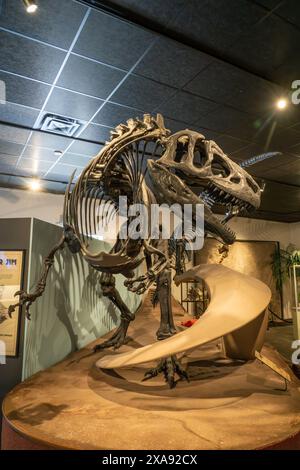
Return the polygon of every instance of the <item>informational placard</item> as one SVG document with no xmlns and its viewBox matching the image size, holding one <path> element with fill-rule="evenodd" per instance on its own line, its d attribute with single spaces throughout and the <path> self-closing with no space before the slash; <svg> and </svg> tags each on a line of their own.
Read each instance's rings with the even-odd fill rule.
<svg viewBox="0 0 300 470">
<path fill-rule="evenodd" d="M 19 328 L 19 320 L 20 312 L 17 308 L 10 319 L 8 316 L 8 307 L 18 301 L 18 297 L 14 297 L 15 292 L 21 289 L 22 285 L 23 261 L 23 251 L 18 251 L 6 250 L 4 251 L 0 251 L 0 339 L 2 354 L 5 350 L 5 356 L 16 356 L 17 352 Z"/>
</svg>

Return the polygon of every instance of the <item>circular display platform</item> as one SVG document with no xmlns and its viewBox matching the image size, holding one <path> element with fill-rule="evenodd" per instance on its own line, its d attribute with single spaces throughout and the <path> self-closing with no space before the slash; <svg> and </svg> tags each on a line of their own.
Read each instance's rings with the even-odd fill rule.
<svg viewBox="0 0 300 470">
<path fill-rule="evenodd" d="M 153 364 L 114 370 L 98 370 L 94 363 L 104 354 L 115 354 L 111 350 L 94 354 L 87 348 L 75 353 L 60 363 L 34 376 L 17 386 L 5 399 L 3 405 L 4 421 L 3 448 L 72 449 L 248 449 L 270 448 L 300 449 L 300 393 L 299 382 L 295 377 L 285 391 L 285 382 L 278 374 L 257 360 L 245 363 L 224 358 L 220 344 L 216 342 L 198 349 L 180 359 L 188 370 L 190 382 L 179 382 L 175 389 L 170 390 L 161 377 L 142 382 L 143 375 Z M 153 333 L 157 327 L 157 318 L 147 311 L 139 313 L 135 324 L 129 332 L 134 339 L 121 350 L 139 347 L 153 340 Z M 290 370 L 275 350 L 267 346 L 261 351 L 280 367 Z M 182 312 L 177 308 L 176 322 L 180 323 Z"/>
</svg>

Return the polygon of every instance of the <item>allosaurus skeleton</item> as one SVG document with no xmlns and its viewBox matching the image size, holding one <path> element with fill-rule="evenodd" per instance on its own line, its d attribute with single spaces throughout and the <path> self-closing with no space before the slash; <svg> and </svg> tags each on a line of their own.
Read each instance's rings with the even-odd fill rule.
<svg viewBox="0 0 300 470">
<path fill-rule="evenodd" d="M 115 274 L 121 274 L 126 278 L 124 283 L 129 291 L 142 294 L 152 285 L 156 286 L 154 298 L 160 305 L 161 316 L 160 325 L 156 335 L 158 340 L 163 340 L 175 334 L 176 330 L 172 317 L 171 296 L 172 268 L 179 276 L 184 270 L 187 243 L 191 241 L 187 238 L 178 239 L 173 235 L 169 241 L 167 249 L 160 249 L 157 237 L 151 239 L 151 233 L 143 239 L 123 238 L 119 236 L 109 252 L 99 251 L 92 242 L 97 232 L 99 214 L 105 202 L 112 202 L 117 212 L 119 196 L 126 196 L 130 204 L 142 203 L 150 210 L 151 204 L 191 204 L 193 208 L 198 204 L 204 204 L 204 232 L 218 239 L 226 246 L 234 242 L 236 236 L 226 224 L 232 217 L 242 212 L 251 211 L 259 207 L 261 191 L 256 181 L 240 166 L 229 158 L 214 141 L 205 139 L 204 135 L 187 129 L 172 134 L 166 129 L 161 114 L 154 117 L 147 114 L 141 119 L 129 119 L 126 124 L 120 124 L 112 133 L 111 138 L 97 156 L 93 158 L 84 170 L 72 189 L 72 177 L 65 194 L 63 217 L 63 236 L 45 259 L 43 273 L 33 292 L 18 291 L 19 302 L 9 308 L 9 315 L 19 306 L 25 306 L 25 314 L 30 320 L 30 306 L 45 290 L 48 272 L 54 262 L 55 253 L 67 246 L 72 253 L 80 253 L 87 263 L 101 273 L 100 280 L 103 295 L 109 298 L 120 311 L 120 324 L 109 339 L 95 347 L 96 351 L 111 347 L 118 348 L 126 342 L 128 327 L 134 316 L 122 299 L 115 285 Z M 176 386 L 175 375 L 187 380 L 188 378 L 175 355 L 160 361 L 157 367 L 147 372 L 146 380 L 162 372 L 170 387 Z M 217 205 L 226 206 L 226 215 L 222 222 L 211 209 Z M 145 259 L 147 268 L 144 274 L 135 277 L 135 270 Z M 196 215 L 192 212 L 193 221 Z"/>
</svg>

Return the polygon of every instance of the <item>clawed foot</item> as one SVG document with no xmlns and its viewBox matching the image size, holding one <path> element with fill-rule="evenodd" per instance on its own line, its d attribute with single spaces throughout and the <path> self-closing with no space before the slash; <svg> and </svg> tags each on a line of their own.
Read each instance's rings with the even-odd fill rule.
<svg viewBox="0 0 300 470">
<path fill-rule="evenodd" d="M 125 320 L 121 320 L 121 324 L 120 325 L 110 339 L 109 339 L 101 344 L 95 346 L 94 348 L 94 352 L 97 352 L 104 349 L 111 347 L 115 350 L 121 347 L 122 345 L 127 344 L 130 339 L 128 336 L 126 336 L 127 331 L 129 322 Z"/>
<path fill-rule="evenodd" d="M 150 270 L 145 274 L 133 279 L 127 279 L 124 283 L 125 287 L 130 291 L 135 293 L 139 295 L 143 294 L 150 286 L 155 280 L 155 273 L 151 270 Z"/>
<path fill-rule="evenodd" d="M 143 381 L 145 381 L 157 376 L 161 373 L 163 373 L 165 380 L 168 384 L 171 389 L 175 387 L 178 381 L 183 379 L 189 382 L 189 378 L 187 372 L 183 368 L 178 360 L 176 356 L 171 356 L 162 360 L 158 365 L 158 366 L 146 372 Z M 175 379 L 176 374 L 179 377 L 176 381 Z"/>
<path fill-rule="evenodd" d="M 9 306 L 8 310 L 8 314 L 11 319 L 13 313 L 17 307 L 25 305 L 25 314 L 27 319 L 30 320 L 31 316 L 29 312 L 30 307 L 37 297 L 38 297 L 42 294 L 40 292 L 36 292 L 32 294 L 30 294 L 23 290 L 22 290 L 15 292 L 14 297 L 19 296 L 19 302 L 15 304 Z"/>
</svg>

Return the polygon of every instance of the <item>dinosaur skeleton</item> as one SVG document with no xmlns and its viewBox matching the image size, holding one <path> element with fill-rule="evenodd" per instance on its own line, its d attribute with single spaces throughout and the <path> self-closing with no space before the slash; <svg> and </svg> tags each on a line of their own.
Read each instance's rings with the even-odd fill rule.
<svg viewBox="0 0 300 470">
<path fill-rule="evenodd" d="M 109 340 L 95 347 L 95 351 L 110 347 L 118 348 L 127 341 L 127 329 L 134 316 L 123 301 L 115 286 L 114 274 L 122 274 L 125 278 L 125 286 L 131 291 L 142 295 L 153 283 L 156 287 L 155 301 L 160 303 L 161 321 L 157 334 L 157 340 L 163 340 L 172 336 L 176 333 L 171 310 L 171 268 L 175 269 L 177 276 L 184 271 L 185 248 L 189 240 L 171 238 L 167 249 L 161 249 L 158 239 L 151 239 L 151 233 L 144 239 L 118 238 L 109 252 L 100 251 L 93 241 L 98 231 L 98 222 L 104 204 L 109 204 L 108 218 L 118 211 L 118 199 L 120 195 L 127 196 L 130 203 L 143 203 L 149 212 L 152 203 L 183 204 L 204 204 L 204 231 L 227 245 L 234 243 L 235 235 L 226 223 L 235 215 L 258 208 L 260 201 L 260 188 L 251 176 L 223 152 L 214 141 L 208 140 L 200 133 L 189 130 L 183 130 L 172 135 L 165 127 L 162 116 L 153 117 L 147 114 L 141 119 L 131 119 L 115 128 L 111 137 L 102 150 L 86 167 L 72 189 L 72 177 L 65 195 L 63 215 L 63 236 L 44 261 L 44 270 L 40 280 L 32 293 L 18 291 L 19 302 L 9 308 L 9 315 L 19 306 L 25 306 L 25 314 L 30 318 L 29 307 L 45 290 L 48 272 L 53 263 L 55 252 L 67 246 L 73 254 L 79 252 L 89 265 L 101 273 L 100 279 L 103 295 L 108 297 L 120 311 L 121 323 Z M 170 356 L 159 363 L 158 367 L 149 371 L 144 378 L 150 378 L 162 372 L 171 388 L 175 385 L 175 373 L 181 378 L 188 379 L 176 356 Z M 213 208 L 217 205 L 225 206 L 226 214 L 223 221 L 214 215 Z M 147 267 L 145 274 L 135 277 L 135 270 L 145 259 Z"/>
</svg>

